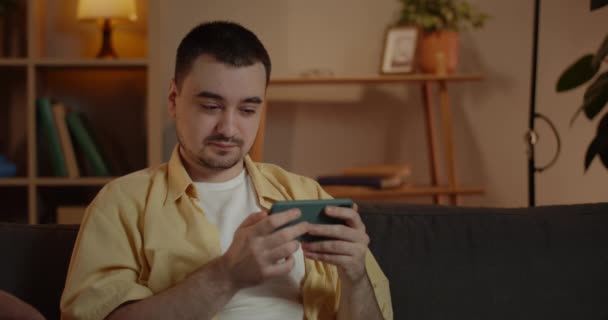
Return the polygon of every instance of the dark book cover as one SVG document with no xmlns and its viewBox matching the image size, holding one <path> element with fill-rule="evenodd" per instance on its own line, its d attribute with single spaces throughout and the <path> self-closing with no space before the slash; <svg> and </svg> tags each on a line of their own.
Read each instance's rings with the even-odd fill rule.
<svg viewBox="0 0 608 320">
<path fill-rule="evenodd" d="M 321 176 L 317 178 L 318 183 L 323 186 L 362 186 L 380 189 L 395 188 L 401 186 L 404 180 L 399 176 L 385 177 L 387 176 L 359 176 L 337 175 L 329 175 L 325 176 Z"/>
</svg>

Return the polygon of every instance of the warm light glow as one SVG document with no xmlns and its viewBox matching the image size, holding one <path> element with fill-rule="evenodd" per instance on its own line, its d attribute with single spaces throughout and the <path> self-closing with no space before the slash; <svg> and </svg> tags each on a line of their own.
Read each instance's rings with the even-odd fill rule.
<svg viewBox="0 0 608 320">
<path fill-rule="evenodd" d="M 135 0 L 79 0 L 77 14 L 78 19 L 98 19 L 102 18 L 119 19 L 128 19 L 132 21 L 137 20 Z"/>
</svg>

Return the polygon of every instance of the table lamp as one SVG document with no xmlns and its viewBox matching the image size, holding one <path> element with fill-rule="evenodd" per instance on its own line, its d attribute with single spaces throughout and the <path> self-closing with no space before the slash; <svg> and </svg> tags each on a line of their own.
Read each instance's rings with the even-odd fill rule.
<svg viewBox="0 0 608 320">
<path fill-rule="evenodd" d="M 86 21 L 88 20 L 103 21 L 102 32 L 102 45 L 97 55 L 97 58 L 118 58 L 112 44 L 112 22 L 123 20 L 134 21 L 137 19 L 136 12 L 135 0 L 79 0 L 77 12 L 77 19 Z"/>
</svg>

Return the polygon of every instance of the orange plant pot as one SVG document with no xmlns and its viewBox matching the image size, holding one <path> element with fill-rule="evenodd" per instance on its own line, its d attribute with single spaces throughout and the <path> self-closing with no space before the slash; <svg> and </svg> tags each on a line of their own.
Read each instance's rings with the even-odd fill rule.
<svg viewBox="0 0 608 320">
<path fill-rule="evenodd" d="M 457 68 L 459 60 L 459 33 L 452 31 L 438 31 L 440 32 L 423 33 L 420 41 L 419 62 L 420 69 L 424 72 L 429 73 L 440 73 L 445 72 L 450 73 L 454 73 Z"/>
</svg>

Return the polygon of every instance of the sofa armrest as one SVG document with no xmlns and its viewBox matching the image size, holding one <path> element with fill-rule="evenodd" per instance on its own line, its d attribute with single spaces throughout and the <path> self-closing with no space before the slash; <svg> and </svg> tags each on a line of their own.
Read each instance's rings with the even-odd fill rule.
<svg viewBox="0 0 608 320">
<path fill-rule="evenodd" d="M 0 290 L 0 311 L 1 319 L 5 319 L 9 320 L 13 319 L 18 320 L 44 320 L 45 318 L 35 308 L 16 297 L 4 291 Z"/>
</svg>

